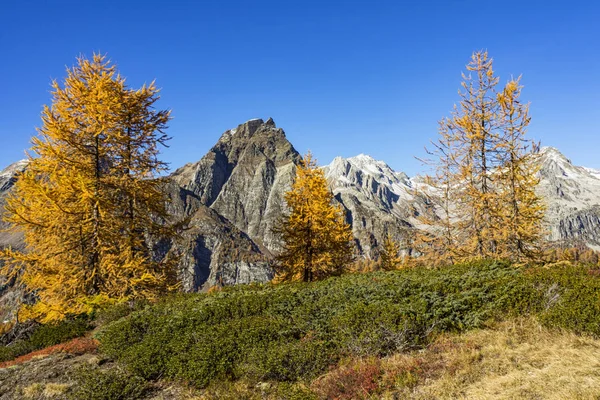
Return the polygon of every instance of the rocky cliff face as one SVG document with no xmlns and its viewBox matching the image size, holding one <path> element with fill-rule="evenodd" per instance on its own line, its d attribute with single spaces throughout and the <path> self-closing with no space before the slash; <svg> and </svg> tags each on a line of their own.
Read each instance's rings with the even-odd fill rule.
<svg viewBox="0 0 600 400">
<path fill-rule="evenodd" d="M 378 250 L 378 245 L 388 232 L 400 242 L 411 227 L 411 221 L 415 214 L 415 207 L 421 206 L 422 201 L 415 196 L 411 181 L 405 173 L 393 171 L 384 161 L 377 161 L 369 156 L 361 154 L 355 157 L 345 159 L 337 156 L 330 164 L 324 167 L 325 173 L 337 201 L 347 209 L 347 221 L 351 223 L 358 250 L 363 254 L 370 257 L 376 257 Z"/>
<path fill-rule="evenodd" d="M 249 236 L 252 240 L 270 250 L 277 249 L 277 242 L 272 233 L 273 225 L 283 212 L 283 195 L 291 186 L 295 173 L 295 167 L 301 157 L 287 139 L 283 130 L 276 127 L 272 119 L 265 122 L 256 118 L 225 132 L 214 147 L 198 163 L 188 164 L 174 172 L 170 177 L 180 186 L 194 195 L 203 204 L 211 208 Z"/>
<path fill-rule="evenodd" d="M 223 285 L 231 285 L 240 283 L 263 282 L 269 281 L 273 276 L 273 270 L 270 261 L 270 254 L 267 249 L 258 245 L 228 220 L 206 205 L 195 195 L 172 181 L 167 184 L 170 201 L 169 205 L 170 211 L 175 220 L 186 220 L 183 230 L 177 239 L 168 243 L 158 243 L 157 249 L 160 257 L 173 249 L 180 257 L 179 273 L 183 289 L 187 291 L 196 291 L 205 289 L 216 284 Z"/>
<path fill-rule="evenodd" d="M 549 238 L 554 241 L 561 242 L 581 242 L 593 248 L 600 250 L 600 171 L 576 166 L 556 149 L 551 147 L 541 149 L 540 156 L 540 169 L 539 173 L 540 183 L 538 189 L 540 196 L 545 199 L 547 208 L 546 215 L 550 230 Z"/>
</svg>

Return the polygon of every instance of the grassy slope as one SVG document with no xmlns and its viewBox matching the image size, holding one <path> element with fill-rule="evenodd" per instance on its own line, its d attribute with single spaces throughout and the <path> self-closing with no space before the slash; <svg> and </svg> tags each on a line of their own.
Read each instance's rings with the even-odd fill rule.
<svg viewBox="0 0 600 400">
<path fill-rule="evenodd" d="M 118 392 L 131 380 L 134 390 L 142 389 L 146 380 L 153 388 L 184 387 L 191 398 L 196 394 L 206 398 L 339 399 L 374 398 L 591 398 L 600 391 L 600 342 L 592 337 L 600 336 L 600 279 L 585 267 L 565 267 L 525 269 L 494 263 L 480 263 L 435 270 L 416 270 L 343 276 L 312 284 L 264 285 L 230 288 L 218 293 L 179 295 L 103 326 L 99 333 L 102 355 L 116 361 L 130 373 L 116 377 L 98 367 L 78 378 L 71 373 L 65 375 L 70 388 L 83 388 L 79 395 L 101 399 L 116 396 L 108 388 Z M 139 398 L 152 398 L 152 393 Z"/>
<path fill-rule="evenodd" d="M 344 360 L 336 367 L 311 382 L 297 383 L 292 387 L 273 384 L 266 387 L 245 381 L 216 384 L 196 393 L 210 399 L 279 399 L 286 398 L 309 399 L 421 399 L 558 399 L 598 399 L 600 392 L 600 340 L 563 331 L 550 329 L 543 326 L 534 318 L 515 318 L 495 324 L 489 328 L 472 330 L 461 334 L 446 334 L 439 336 L 423 350 L 395 354 L 384 358 L 358 358 Z M 286 393 L 296 393 L 296 397 L 286 397 Z"/>
<path fill-rule="evenodd" d="M 186 388 L 180 384 L 159 384 L 157 388 L 143 397 L 147 399 L 246 399 L 250 400 L 271 399 L 312 399 L 327 398 L 350 399 L 543 399 L 597 399 L 600 392 L 600 340 L 564 331 L 549 329 L 543 326 L 535 318 L 517 318 L 501 322 L 484 329 L 476 329 L 460 334 L 443 334 L 422 350 L 394 354 L 384 358 L 359 358 L 345 359 L 335 368 L 310 381 L 291 384 L 274 382 L 258 383 L 247 380 L 215 382 L 205 389 Z M 8 399 L 37 399 L 62 398 L 72 392 L 73 387 L 82 383 L 73 379 L 73 373 L 83 365 L 88 366 L 98 362 L 98 357 L 85 355 L 76 357 L 56 356 L 31 360 L 26 364 L 0 370 L 0 397 Z M 108 363 L 97 368 L 115 368 Z M 367 382 L 372 377 L 373 385 Z"/>
<path fill-rule="evenodd" d="M 422 354 L 398 355 L 388 359 L 389 365 L 403 364 L 410 360 L 422 360 L 423 365 L 432 366 L 428 379 L 420 378 L 414 387 L 398 391 L 416 399 L 496 399 L 500 398 L 511 399 L 597 399 L 600 393 L 600 341 L 591 337 L 576 335 L 570 332 L 551 330 L 542 326 L 534 318 L 505 321 L 490 329 L 476 330 L 453 336 L 445 335 L 438 339 Z"/>
</svg>

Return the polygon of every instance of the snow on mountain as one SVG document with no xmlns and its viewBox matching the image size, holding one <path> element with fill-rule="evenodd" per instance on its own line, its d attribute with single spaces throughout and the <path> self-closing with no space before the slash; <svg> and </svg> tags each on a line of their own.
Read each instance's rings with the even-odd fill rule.
<svg viewBox="0 0 600 400">
<path fill-rule="evenodd" d="M 538 193 L 547 202 L 546 218 L 549 223 L 551 240 L 558 241 L 579 241 L 592 246 L 600 246 L 600 172 L 588 168 L 576 166 L 557 149 L 550 147 L 546 147 L 540 150 L 540 164 Z"/>
<path fill-rule="evenodd" d="M 0 171 L 0 195 L 7 190 L 13 185 L 15 176 L 19 173 L 23 171 L 27 165 L 29 161 L 27 160 L 20 160 L 10 165 L 4 169 Z"/>
<path fill-rule="evenodd" d="M 346 189 L 362 191 L 368 198 L 377 197 L 388 209 L 399 198 L 412 198 L 411 189 L 411 181 L 405 173 L 401 172 L 396 172 L 383 161 L 379 161 L 368 155 L 360 154 L 358 156 L 347 158 L 337 157 L 328 165 L 324 167 L 326 177 L 330 182 L 333 190 L 339 192 Z"/>
<path fill-rule="evenodd" d="M 581 167 L 593 176 L 598 179 L 600 179 L 600 170 L 592 169 L 593 168 Z"/>
<path fill-rule="evenodd" d="M 422 203 L 415 196 L 411 181 L 405 173 L 395 171 L 384 162 L 376 160 L 368 155 L 361 154 L 354 157 L 347 158 L 337 157 L 328 165 L 323 167 L 325 173 L 335 197 L 347 210 L 347 221 L 351 223 L 358 248 L 364 254 L 372 257 L 376 255 L 377 246 L 388 232 L 399 240 L 406 235 L 406 231 L 414 220 L 415 208 Z"/>
<path fill-rule="evenodd" d="M 376 160 L 368 155 L 361 154 L 350 158 L 336 157 L 331 164 L 323 167 L 335 197 L 349 210 L 349 218 L 363 251 L 368 254 L 382 238 L 387 230 L 401 237 L 404 230 L 419 225 L 416 216 L 425 210 L 425 201 L 417 192 L 431 190 L 419 175 L 410 180 L 406 174 L 395 171 L 384 162 Z M 590 246 L 600 246 L 600 171 L 575 165 L 557 149 L 550 147 L 545 147 L 540 150 L 538 161 L 540 164 L 538 193 L 544 199 L 547 208 L 546 217 L 548 223 L 549 237 L 552 241 L 582 242 Z"/>
</svg>

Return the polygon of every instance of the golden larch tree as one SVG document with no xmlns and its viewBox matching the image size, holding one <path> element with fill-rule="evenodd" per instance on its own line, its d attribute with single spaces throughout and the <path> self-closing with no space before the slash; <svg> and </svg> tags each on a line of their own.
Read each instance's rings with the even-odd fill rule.
<svg viewBox="0 0 600 400">
<path fill-rule="evenodd" d="M 388 232 L 384 239 L 382 248 L 380 252 L 380 268 L 386 271 L 391 271 L 400 268 L 403 263 L 403 259 L 400 255 L 400 246 L 393 238 Z"/>
<path fill-rule="evenodd" d="M 426 164 L 434 167 L 433 175 L 426 175 L 422 183 L 417 181 L 414 191 L 416 195 L 423 197 L 426 201 L 425 211 L 416 218 L 420 226 L 416 233 L 414 247 L 420 262 L 430 265 L 445 265 L 452 264 L 460 257 L 461 243 L 458 217 L 455 202 L 458 194 L 458 187 L 457 165 L 455 158 L 457 154 L 456 143 L 448 128 L 448 121 L 444 119 L 439 122 L 439 140 L 431 142 L 432 149 L 425 149 L 431 158 L 420 160 Z"/>
<path fill-rule="evenodd" d="M 500 139 L 499 127 L 498 104 L 495 90 L 500 79 L 494 75 L 492 59 L 488 57 L 487 52 L 480 51 L 474 53 L 466 68 L 469 74 L 463 74 L 462 90 L 459 94 L 461 98 L 459 105 L 455 108 L 451 118 L 446 120 L 448 131 L 456 151 L 453 157 L 457 164 L 457 182 L 461 187 L 458 192 L 456 209 L 465 212 L 458 217 L 465 240 L 461 253 L 466 257 L 495 258 L 498 254 L 498 244 L 497 229 L 500 222 L 497 217 L 498 194 L 493 182 L 493 171 L 498 165 L 496 156 Z"/>
<path fill-rule="evenodd" d="M 345 222 L 344 213 L 341 205 L 334 205 L 334 198 L 328 187 L 323 170 L 317 166 L 309 152 L 296 169 L 296 177 L 291 189 L 285 195 L 285 200 L 289 209 L 289 214 L 283 217 L 275 231 L 280 236 L 283 243 L 282 250 L 277 257 L 276 281 L 300 281 L 309 282 L 340 273 L 353 260 L 352 232 L 349 225 Z"/>
<path fill-rule="evenodd" d="M 43 322 L 59 320 L 69 315 L 89 312 L 98 306 L 138 298 L 154 299 L 157 295 L 173 287 L 173 264 L 169 258 L 159 262 L 153 260 L 145 235 L 154 233 L 155 222 L 169 219 L 165 209 L 166 198 L 155 177 L 166 168 L 157 158 L 159 146 L 168 139 L 164 133 L 170 112 L 153 110 L 153 105 L 159 97 L 154 83 L 137 90 L 130 89 L 111 63 L 103 55 L 94 55 L 92 60 L 79 57 L 77 65 L 69 69 L 63 85 L 52 82 L 52 105 L 44 107 L 39 135 L 33 138 L 28 168 L 19 177 L 7 200 L 5 220 L 24 233 L 26 251 L 18 252 L 9 249 L 3 254 L 6 263 L 2 273 L 15 277 L 29 291 L 36 295 L 38 301 L 24 310 L 24 318 L 37 318 Z"/>
<path fill-rule="evenodd" d="M 501 159 L 501 163 L 496 174 L 497 185 L 501 198 L 501 236 L 500 243 L 503 257 L 516 261 L 522 261 L 526 259 L 539 259 L 542 253 L 542 242 L 544 234 L 543 222 L 545 206 L 541 198 L 534 192 L 539 182 L 537 175 L 539 168 L 538 155 L 539 145 L 526 138 L 526 131 L 530 121 L 529 112 L 529 104 L 524 104 L 519 100 L 522 88 L 519 77 L 508 82 L 502 92 L 498 94 L 503 135 L 498 150 L 498 154 Z"/>
<path fill-rule="evenodd" d="M 417 249 L 425 258 L 442 260 L 447 263 L 477 258 L 504 258 L 519 260 L 539 254 L 544 207 L 534 190 L 538 182 L 535 156 L 538 146 L 524 137 L 529 120 L 528 106 L 519 102 L 520 91 L 519 80 L 511 80 L 500 93 L 496 88 L 500 79 L 494 75 L 493 62 L 486 52 L 480 51 L 473 54 L 463 78 L 460 103 L 455 107 L 450 118 L 443 119 L 440 123 L 440 138 L 434 145 L 436 174 L 426 180 L 426 195 L 436 212 L 421 218 L 422 224 L 426 226 L 418 236 Z"/>
</svg>

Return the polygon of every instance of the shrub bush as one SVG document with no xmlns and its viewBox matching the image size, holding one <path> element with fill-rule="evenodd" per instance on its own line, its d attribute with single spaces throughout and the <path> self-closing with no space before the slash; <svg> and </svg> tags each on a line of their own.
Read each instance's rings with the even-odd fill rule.
<svg viewBox="0 0 600 400">
<path fill-rule="evenodd" d="M 313 382 L 312 387 L 321 398 L 343 400 L 352 400 L 373 398 L 371 395 L 379 389 L 379 382 L 383 373 L 380 360 L 376 358 L 362 360 L 350 360 L 349 365 L 342 365 L 328 374 L 321 377 Z"/>
<path fill-rule="evenodd" d="M 91 317 L 93 320 L 95 325 L 101 326 L 125 317 L 135 311 L 141 310 L 150 304 L 147 301 L 141 300 L 133 302 L 127 302 L 110 305 L 98 309 L 94 311 Z"/>
<path fill-rule="evenodd" d="M 78 316 L 56 323 L 36 326 L 36 328 L 28 338 L 19 340 L 5 346 L 0 346 L 0 362 L 8 361 L 20 356 L 43 348 L 61 343 L 74 338 L 82 336 L 91 328 L 90 323 L 90 319 L 86 316 Z"/>
<path fill-rule="evenodd" d="M 540 315 L 541 322 L 550 327 L 558 327 L 580 333 L 590 334 L 596 337 L 600 337 L 600 279 L 595 270 L 588 267 L 569 265 L 565 265 L 554 268 L 543 268 L 533 271 L 533 280 L 543 294 Z"/>
<path fill-rule="evenodd" d="M 89 366 L 78 368 L 73 375 L 74 384 L 73 389 L 68 397 L 73 400 L 131 400 L 142 399 L 149 390 L 150 386 L 143 378 L 129 374 L 117 368 L 103 370 Z"/>
<path fill-rule="evenodd" d="M 548 271 L 540 270 L 525 274 L 521 269 L 499 262 L 480 262 L 439 269 L 420 269 L 347 275 L 309 284 L 255 285 L 233 287 L 209 294 L 178 295 L 106 326 L 98 335 L 102 351 L 113 358 L 122 361 L 131 372 L 150 380 L 159 376 L 187 381 L 198 387 L 205 387 L 212 382 L 225 379 L 234 380 L 243 377 L 255 380 L 292 381 L 315 378 L 342 357 L 387 355 L 401 350 L 423 346 L 438 332 L 460 331 L 483 326 L 486 322 L 512 314 L 545 312 L 545 294 L 553 280 L 544 278 Z M 547 321 L 559 321 L 551 314 L 547 314 Z"/>
</svg>

